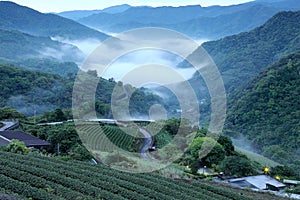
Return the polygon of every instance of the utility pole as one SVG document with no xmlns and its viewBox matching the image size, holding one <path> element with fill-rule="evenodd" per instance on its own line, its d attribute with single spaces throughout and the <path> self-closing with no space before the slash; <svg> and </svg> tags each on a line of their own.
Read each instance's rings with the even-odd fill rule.
<svg viewBox="0 0 300 200">
<path fill-rule="evenodd" d="M 60 155 L 60 143 L 58 143 L 57 148 L 57 154 Z"/>
</svg>

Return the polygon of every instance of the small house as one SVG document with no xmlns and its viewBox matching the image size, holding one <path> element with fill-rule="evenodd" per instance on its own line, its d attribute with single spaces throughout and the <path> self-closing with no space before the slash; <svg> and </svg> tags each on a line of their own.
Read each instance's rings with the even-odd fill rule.
<svg viewBox="0 0 300 200">
<path fill-rule="evenodd" d="M 31 135 L 21 131 L 17 130 L 15 131 L 11 130 L 8 130 L 4 131 L 0 131 L 0 146 L 7 145 L 8 145 L 11 140 L 16 139 L 20 141 L 24 142 L 25 146 L 30 147 L 38 148 L 39 149 L 44 147 L 51 146 L 51 144 L 45 141 Z"/>
<path fill-rule="evenodd" d="M 295 187 L 299 185 L 300 185 L 300 181 L 294 180 L 289 180 L 285 179 L 284 178 L 283 183 L 290 187 Z"/>
<path fill-rule="evenodd" d="M 229 184 L 233 186 L 244 188 L 249 188 L 253 189 L 266 190 L 278 191 L 283 190 L 286 186 L 285 184 L 269 176 L 265 175 L 255 175 L 257 176 L 252 176 L 240 178 L 232 179 L 229 180 Z"/>
</svg>

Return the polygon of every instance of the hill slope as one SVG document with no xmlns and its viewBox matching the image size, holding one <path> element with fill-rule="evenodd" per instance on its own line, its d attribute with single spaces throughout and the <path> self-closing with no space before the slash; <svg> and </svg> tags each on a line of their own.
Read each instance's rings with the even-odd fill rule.
<svg viewBox="0 0 300 200">
<path fill-rule="evenodd" d="M 76 40 L 90 38 L 100 39 L 101 41 L 109 37 L 105 34 L 89 28 L 74 21 L 52 14 L 44 14 L 29 8 L 7 1 L 0 1 L 0 28 L 7 30 L 17 30 L 34 35 L 43 36 L 56 37 L 60 37 L 72 40 Z"/>
<path fill-rule="evenodd" d="M 33 115 L 35 110 L 40 113 L 60 107 L 70 107 L 71 103 L 70 98 L 73 86 L 72 82 L 57 75 L 49 74 L 45 73 L 28 71 L 19 69 L 12 66 L 0 64 L 0 77 L 1 75 L 0 83 L 1 87 L 0 92 L 0 107 L 8 105 L 13 107 L 17 109 L 21 112 L 27 115 Z"/>
<path fill-rule="evenodd" d="M 269 20 L 263 25 L 251 31 L 232 36 L 227 37 L 220 40 L 205 43 L 202 45 L 212 57 L 217 65 L 225 83 L 225 87 L 230 90 L 226 92 L 232 92 L 232 89 L 237 88 L 246 83 L 253 77 L 257 75 L 263 67 L 267 66 L 278 60 L 283 55 L 299 50 L 300 50 L 300 27 L 298 22 L 300 21 L 300 11 L 296 12 L 283 12 L 276 15 Z"/>
<path fill-rule="evenodd" d="M 243 191 L 242 195 L 240 194 L 231 192 L 230 189 L 225 189 L 196 181 L 186 182 L 165 178 L 154 173 L 150 174 L 130 174 L 110 169 L 101 164 L 97 165 L 93 165 L 82 162 L 68 161 L 68 162 L 46 157 L 36 157 L 0 152 L 0 169 L 0 188 L 8 193 L 14 193 L 27 198 L 31 197 L 34 199 L 95 199 L 155 199 L 207 199 L 228 199 L 251 200 L 248 196 L 253 195 L 251 192 Z M 255 199 L 271 198 L 274 199 L 282 199 L 268 194 L 261 194 L 257 193 Z"/>
<path fill-rule="evenodd" d="M 283 58 L 278 62 L 269 67 L 263 71 L 255 78 L 238 94 L 236 99 L 232 102 L 228 114 L 226 128 L 245 136 L 254 143 L 257 148 L 265 155 L 283 164 L 289 163 L 293 163 L 300 166 L 299 144 L 300 140 L 300 97 L 300 51 Z"/>
<path fill-rule="evenodd" d="M 54 59 L 62 61 L 81 61 L 83 58 L 83 53 L 76 47 L 72 45 L 58 42 L 52 40 L 48 37 L 42 37 L 34 36 L 16 31 L 8 31 L 0 29 L 0 59 L 16 60 L 20 60 L 36 58 L 43 58 Z"/>
<path fill-rule="evenodd" d="M 0 86 L 0 107 L 5 106 L 10 106 L 31 117 L 36 112 L 38 114 L 57 108 L 71 108 L 72 104 L 72 97 L 74 82 L 74 75 L 68 78 L 64 78 L 58 75 L 39 72 L 35 72 L 16 68 L 8 65 L 0 64 Z M 127 84 L 123 86 L 122 82 L 118 82 L 118 86 L 114 80 L 108 80 L 101 78 L 98 79 L 95 71 L 90 71 L 88 77 L 90 81 L 97 81 L 98 85 L 95 96 L 96 96 L 96 111 L 99 112 L 102 117 L 111 117 L 111 103 L 116 103 L 110 99 L 115 88 L 121 89 L 118 94 L 123 95 L 125 89 L 132 94 L 129 107 L 130 113 L 132 117 L 141 116 L 148 116 L 148 112 L 151 106 L 158 103 L 163 104 L 161 98 L 151 93 L 146 89 L 137 89 Z M 95 109 L 95 105 L 91 105 L 87 107 L 88 111 L 92 111 Z M 91 82 L 83 82 L 84 88 Z M 64 64 L 68 66 L 68 62 Z M 86 101 L 90 101 L 89 97 Z"/>
</svg>

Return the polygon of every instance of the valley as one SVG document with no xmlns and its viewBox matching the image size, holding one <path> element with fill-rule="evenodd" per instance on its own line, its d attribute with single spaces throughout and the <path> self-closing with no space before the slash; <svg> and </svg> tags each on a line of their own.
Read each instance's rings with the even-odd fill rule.
<svg viewBox="0 0 300 200">
<path fill-rule="evenodd" d="M 0 1 L 0 188 L 0 199 L 213 199 L 300 199 L 300 151 L 299 147 L 300 137 L 300 5 L 299 0 L 258 0 L 232 5 L 215 5 L 205 6 L 184 3 L 180 6 L 170 3 L 166 6 L 150 1 L 143 6 L 135 4 L 113 4 L 108 8 L 103 1 L 92 10 L 86 10 L 81 0 L 74 0 L 74 6 L 81 2 L 82 6 L 73 11 L 67 5 L 64 12 L 50 10 L 46 13 L 37 10 L 34 3 L 16 1 Z M 54 1 L 48 5 L 58 6 Z"/>
</svg>

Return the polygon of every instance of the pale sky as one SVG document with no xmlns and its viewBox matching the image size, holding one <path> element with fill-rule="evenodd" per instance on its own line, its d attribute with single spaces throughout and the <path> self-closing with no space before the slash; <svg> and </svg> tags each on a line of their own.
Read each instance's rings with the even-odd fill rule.
<svg viewBox="0 0 300 200">
<path fill-rule="evenodd" d="M 252 0 L 126 0 L 128 1 L 120 0 L 12 0 L 12 2 L 32 8 L 41 12 L 59 12 L 73 10 L 90 10 L 101 9 L 112 6 L 116 5 L 127 4 L 134 6 L 142 6 L 146 5 L 155 7 L 160 6 L 176 6 L 191 5 L 195 5 L 199 4 L 204 7 L 215 5 L 227 5 L 238 4 L 251 1 Z"/>
</svg>

